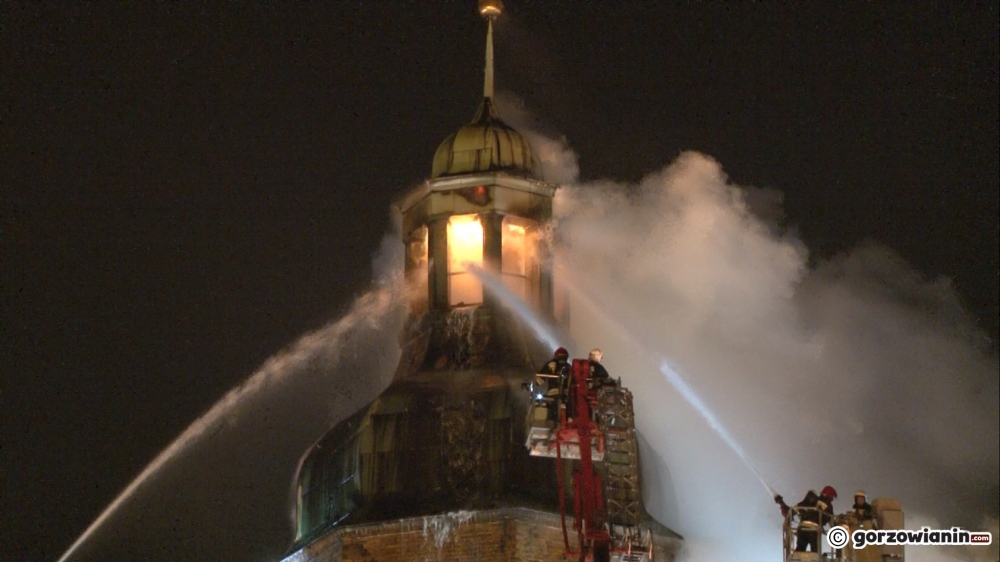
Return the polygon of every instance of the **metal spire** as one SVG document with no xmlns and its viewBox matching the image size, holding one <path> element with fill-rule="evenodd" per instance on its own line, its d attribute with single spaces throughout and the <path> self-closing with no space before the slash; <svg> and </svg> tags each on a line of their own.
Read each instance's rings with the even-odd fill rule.
<svg viewBox="0 0 1000 562">
<path fill-rule="evenodd" d="M 484 97 L 492 99 L 494 91 L 493 33 L 492 25 L 494 17 L 488 18 L 488 28 L 486 50 L 486 61 L 484 87 Z"/>
<path fill-rule="evenodd" d="M 479 0 L 479 10 L 481 15 L 488 20 L 488 28 L 486 50 L 486 59 L 484 89 L 484 98 L 488 98 L 492 100 L 494 93 L 494 75 L 493 52 L 493 21 L 502 14 L 503 4 L 502 0 Z"/>
</svg>

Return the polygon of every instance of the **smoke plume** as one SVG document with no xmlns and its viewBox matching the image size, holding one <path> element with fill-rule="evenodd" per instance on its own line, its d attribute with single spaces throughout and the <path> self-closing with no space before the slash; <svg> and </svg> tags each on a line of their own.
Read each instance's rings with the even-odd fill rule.
<svg viewBox="0 0 1000 562">
<path fill-rule="evenodd" d="M 496 96 L 497 108 L 505 121 L 525 136 L 540 162 L 544 180 L 559 185 L 567 185 L 576 183 L 579 175 L 578 155 L 572 149 L 565 137 L 551 138 L 543 129 L 541 121 L 534 113 L 527 109 L 522 98 L 510 92 L 502 91 Z"/>
<path fill-rule="evenodd" d="M 691 553 L 699 560 L 779 560 L 781 514 L 750 469 L 668 382 L 661 369 L 661 356 L 694 389 L 747 454 L 768 484 L 794 504 L 809 490 L 832 484 L 841 494 L 834 509 L 846 512 L 856 489 L 863 488 L 872 497 L 900 498 L 908 518 L 932 517 L 944 525 L 982 529 L 984 516 L 997 517 L 999 417 L 997 357 L 990 355 L 947 279 L 925 279 L 889 248 L 872 243 L 810 267 L 804 242 L 768 220 L 780 213 L 780 194 L 731 184 L 717 161 L 692 151 L 636 185 L 601 182 L 564 188 L 557 193 L 551 239 L 556 249 L 556 276 L 570 297 L 572 337 L 585 348 L 602 347 L 608 370 L 634 392 L 648 510 L 685 537 Z M 919 548 L 908 549 L 908 559 L 919 560 Z M 968 557 L 960 548 L 948 556 Z"/>
</svg>

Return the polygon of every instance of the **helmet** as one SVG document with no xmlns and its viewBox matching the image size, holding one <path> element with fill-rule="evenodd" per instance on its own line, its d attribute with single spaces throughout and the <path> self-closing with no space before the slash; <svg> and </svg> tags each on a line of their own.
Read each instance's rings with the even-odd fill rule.
<svg viewBox="0 0 1000 562">
<path fill-rule="evenodd" d="M 556 349 L 554 355 L 555 359 L 568 359 L 569 353 L 565 348 L 561 347 Z"/>
<path fill-rule="evenodd" d="M 855 499 L 856 497 L 860 496 L 866 499 L 867 501 L 867 495 L 864 490 L 863 490 L 858 489 L 854 494 Z"/>
<path fill-rule="evenodd" d="M 599 348 L 594 348 L 590 353 L 588 358 L 592 361 L 599 362 L 602 360 L 603 354 Z"/>
<path fill-rule="evenodd" d="M 831 486 L 826 486 L 821 490 L 821 495 L 825 496 L 831 499 L 836 499 L 838 496 L 836 490 Z"/>
</svg>

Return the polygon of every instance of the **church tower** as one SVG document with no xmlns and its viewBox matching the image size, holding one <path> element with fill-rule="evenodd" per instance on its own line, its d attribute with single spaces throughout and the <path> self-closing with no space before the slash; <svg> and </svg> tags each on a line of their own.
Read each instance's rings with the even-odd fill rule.
<svg viewBox="0 0 1000 562">
<path fill-rule="evenodd" d="M 551 322 L 554 315 L 553 282 L 543 228 L 552 215 L 552 202 L 557 186 L 543 181 L 539 160 L 525 137 L 503 121 L 494 102 L 493 25 L 503 9 L 500 0 L 479 0 L 480 13 L 486 19 L 486 54 L 483 98 L 471 122 L 446 138 L 435 151 L 430 177 L 397 200 L 405 249 L 405 272 L 412 291 L 411 314 L 402 338 L 402 355 L 393 383 L 372 403 L 335 426 L 305 454 L 296 477 L 295 540 L 285 562 L 452 560 L 567 560 L 559 515 L 559 490 L 567 478 L 559 478 L 550 463 L 531 458 L 524 445 L 529 401 L 521 387 L 552 352 L 555 342 L 544 342 L 486 288 L 476 272 L 480 268 L 502 284 L 502 290 L 527 304 L 537 316 Z"/>
</svg>

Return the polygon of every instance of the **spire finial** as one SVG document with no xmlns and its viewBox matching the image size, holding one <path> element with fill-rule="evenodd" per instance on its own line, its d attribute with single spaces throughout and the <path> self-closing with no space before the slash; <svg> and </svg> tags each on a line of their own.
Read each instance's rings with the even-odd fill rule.
<svg viewBox="0 0 1000 562">
<path fill-rule="evenodd" d="M 479 10 L 481 15 L 488 20 L 488 26 L 486 50 L 486 59 L 484 89 L 484 98 L 488 98 L 492 99 L 494 94 L 494 75 L 493 52 L 493 21 L 502 13 L 503 5 L 502 0 L 479 0 Z"/>
</svg>

